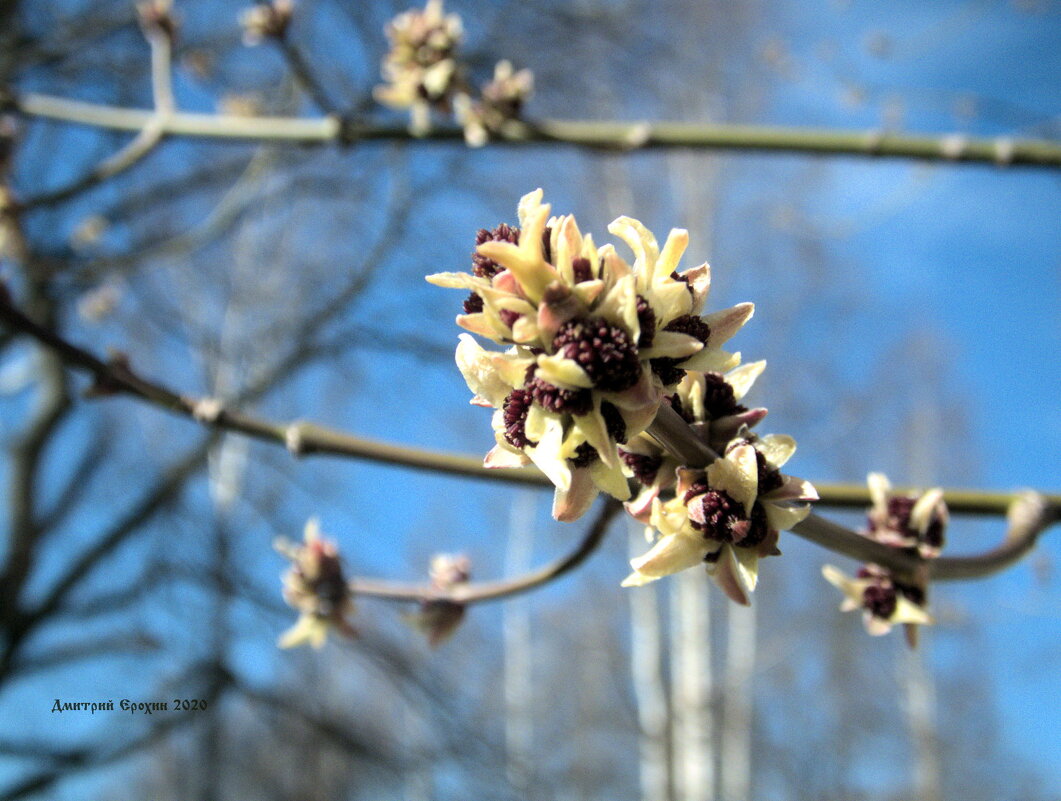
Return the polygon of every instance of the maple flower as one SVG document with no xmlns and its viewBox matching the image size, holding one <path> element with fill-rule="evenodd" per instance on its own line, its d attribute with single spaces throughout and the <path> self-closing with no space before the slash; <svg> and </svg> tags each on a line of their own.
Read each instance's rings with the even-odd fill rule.
<svg viewBox="0 0 1061 801">
<path fill-rule="evenodd" d="M 650 523 L 660 536 L 649 552 L 631 561 L 634 572 L 623 581 L 623 586 L 638 586 L 703 563 L 708 573 L 732 601 L 747 605 L 757 582 L 759 558 L 777 554 L 779 531 L 793 527 L 810 513 L 809 501 L 817 500 L 817 493 L 808 481 L 781 474 L 779 470 L 795 451 L 795 440 L 785 435 L 770 435 L 760 438 L 735 440 L 723 456 L 704 469 L 678 468 L 674 499 L 664 502 L 657 497 L 652 499 Z"/>
<path fill-rule="evenodd" d="M 462 22 L 457 14 L 444 14 L 442 0 L 428 0 L 423 10 L 411 9 L 396 16 L 387 26 L 385 32 L 392 46 L 382 62 L 382 74 L 386 83 L 375 87 L 373 95 L 378 102 L 396 109 L 409 109 L 411 116 L 410 129 L 415 135 L 422 136 L 430 129 L 430 108 L 448 111 L 451 100 L 461 82 L 460 71 L 454 55 L 462 36 Z"/>
<path fill-rule="evenodd" d="M 765 360 L 738 366 L 725 374 L 687 372 L 673 394 L 665 399 L 688 424 L 693 434 L 715 451 L 723 452 L 740 431 L 750 429 L 768 414 L 765 408 L 750 409 L 739 403 L 765 368 Z M 647 431 L 633 437 L 619 449 L 621 458 L 630 473 L 643 488 L 637 497 L 626 504 L 627 511 L 641 522 L 648 524 L 652 501 L 663 491 L 673 488 L 680 462 Z"/>
<path fill-rule="evenodd" d="M 886 476 L 881 473 L 870 473 L 867 478 L 872 505 L 867 516 L 867 528 L 862 532 L 864 536 L 922 559 L 936 559 L 943 547 L 949 515 L 941 489 L 934 488 L 920 494 L 908 495 L 895 495 Z M 927 583 L 926 579 L 898 581 L 887 568 L 873 563 L 860 568 L 855 578 L 851 578 L 830 564 L 821 568 L 825 578 L 844 593 L 841 611 L 862 609 L 865 626 L 871 635 L 884 635 L 897 623 L 903 623 L 908 643 L 913 647 L 918 639 L 916 626 L 932 624 L 932 620 L 925 609 L 927 598 Z"/>
<path fill-rule="evenodd" d="M 519 228 L 504 225 L 479 232 L 472 271 L 434 274 L 426 278 L 432 284 L 471 291 L 456 322 L 468 331 L 512 347 L 503 352 L 483 350 L 470 336 L 462 335 L 455 357 L 477 405 L 494 408 L 493 427 L 497 444 L 484 459 L 487 467 L 516 467 L 533 461 L 557 487 L 552 513 L 560 521 L 580 518 L 601 490 L 625 501 L 631 494 L 616 447 L 647 428 L 655 416 L 667 387 L 678 384 L 687 370 L 725 371 L 739 364 L 739 356 L 718 349 L 753 313 L 752 303 L 700 317 L 711 277 L 706 264 L 678 275 L 675 270 L 689 238 L 685 230 L 673 229 L 662 249 L 641 222 L 621 216 L 608 229 L 628 243 L 636 256 L 633 265 L 627 264 L 609 243 L 598 248 L 590 235 L 582 235 L 573 216 L 552 217 L 539 189 L 521 198 L 518 210 Z"/>
<path fill-rule="evenodd" d="M 866 536 L 890 546 L 914 551 L 923 558 L 936 558 L 944 545 L 945 528 L 950 518 L 941 488 L 933 488 L 919 495 L 894 495 L 886 475 L 880 473 L 870 473 L 867 479 L 872 505 L 867 517 L 868 530 Z"/>
<path fill-rule="evenodd" d="M 347 620 L 347 615 L 352 612 L 352 597 L 344 577 L 336 543 L 321 538 L 317 519 L 309 519 L 304 530 L 304 544 L 296 545 L 282 538 L 276 541 L 275 548 L 293 562 L 283 578 L 283 596 L 286 602 L 300 613 L 297 622 L 279 638 L 278 644 L 282 649 L 307 644 L 319 649 L 324 643 L 329 629 L 333 628 L 347 635 L 354 635 L 354 630 Z"/>
<path fill-rule="evenodd" d="M 886 635 L 895 624 L 907 625 L 908 639 L 914 642 L 911 626 L 932 624 L 933 620 L 924 608 L 926 600 L 924 589 L 916 585 L 897 582 L 886 568 L 873 564 L 861 567 L 853 579 L 832 565 L 822 566 L 822 575 L 845 594 L 840 611 L 862 610 L 864 623 L 868 633 L 874 636 Z"/>
<path fill-rule="evenodd" d="M 463 126 L 466 143 L 472 147 L 482 146 L 488 141 L 489 135 L 500 133 L 508 122 L 519 119 L 523 105 L 533 90 L 533 76 L 530 70 L 522 69 L 516 72 L 509 61 L 503 60 L 496 64 L 493 79 L 482 87 L 480 98 L 474 102 L 467 94 L 458 94 L 454 99 L 454 109 L 458 122 Z"/>
</svg>

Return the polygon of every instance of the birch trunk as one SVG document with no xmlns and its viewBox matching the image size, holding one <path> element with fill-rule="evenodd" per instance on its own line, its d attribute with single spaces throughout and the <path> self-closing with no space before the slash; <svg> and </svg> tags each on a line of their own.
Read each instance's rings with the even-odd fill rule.
<svg viewBox="0 0 1061 801">
<path fill-rule="evenodd" d="M 504 656 L 503 683 L 505 718 L 506 776 L 513 791 L 520 798 L 530 799 L 533 737 L 532 702 L 532 657 L 530 644 L 531 630 L 527 602 L 522 596 L 503 603 L 503 640 Z M 535 509 L 534 495 L 528 491 L 519 494 L 511 510 L 505 570 L 507 576 L 524 572 L 529 568 L 533 545 L 533 521 Z"/>
<path fill-rule="evenodd" d="M 710 653 L 710 614 L 707 579 L 700 570 L 687 570 L 671 578 L 672 594 L 671 626 L 672 680 L 672 730 L 675 797 L 680 801 L 712 801 L 714 797 L 715 771 L 715 751 L 713 717 L 711 705 L 712 679 Z"/>
<path fill-rule="evenodd" d="M 639 728 L 639 776 L 642 801 L 672 801 L 671 781 L 669 769 L 668 720 L 667 698 L 662 667 L 662 642 L 657 583 L 627 592 L 631 617 L 631 671 Z M 630 519 L 628 523 L 630 557 L 639 556 L 646 550 L 642 526 Z"/>
<path fill-rule="evenodd" d="M 728 609 L 728 623 L 725 690 L 723 698 L 723 730 L 721 740 L 721 794 L 723 801 L 748 801 L 751 797 L 752 700 L 752 678 L 756 657 L 756 611 L 754 606 L 745 607 L 730 605 Z"/>
</svg>

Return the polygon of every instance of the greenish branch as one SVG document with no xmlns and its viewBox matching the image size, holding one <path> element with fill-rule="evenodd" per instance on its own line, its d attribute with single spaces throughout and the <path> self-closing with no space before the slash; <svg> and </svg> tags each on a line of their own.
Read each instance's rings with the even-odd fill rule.
<svg viewBox="0 0 1061 801">
<path fill-rule="evenodd" d="M 708 149 L 875 157 L 1061 168 L 1061 142 L 1007 137 L 981 138 L 960 134 L 910 135 L 877 130 L 849 131 L 810 128 L 687 122 L 631 122 L 564 120 L 511 122 L 493 145 L 558 144 L 625 151 L 664 148 Z M 174 112 L 159 122 L 162 135 L 237 140 L 351 145 L 375 140 L 441 142 L 463 140 L 463 132 L 453 125 L 436 129 L 418 140 L 404 126 L 363 123 L 332 115 L 315 118 L 266 117 Z M 91 103 L 36 93 L 27 93 L 10 97 L 5 105 L 27 116 L 112 130 L 141 131 L 156 120 L 156 112 Z"/>
</svg>

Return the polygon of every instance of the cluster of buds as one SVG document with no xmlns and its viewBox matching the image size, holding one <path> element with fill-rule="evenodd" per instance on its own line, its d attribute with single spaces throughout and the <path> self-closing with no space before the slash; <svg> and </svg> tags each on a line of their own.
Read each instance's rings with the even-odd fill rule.
<svg viewBox="0 0 1061 801">
<path fill-rule="evenodd" d="M 240 25 L 243 31 L 243 43 L 248 46 L 256 46 L 269 39 L 284 39 L 291 22 L 294 10 L 294 0 L 272 0 L 267 3 L 260 3 L 243 10 L 240 16 Z"/>
<path fill-rule="evenodd" d="M 701 563 L 733 599 L 745 604 L 755 584 L 757 558 L 777 552 L 778 532 L 805 518 L 816 495 L 809 483 L 778 472 L 796 448 L 792 438 L 776 435 L 758 437 L 749 430 L 766 415 L 766 409 L 748 409 L 739 403 L 765 366 L 762 361 L 740 367 L 740 356 L 720 348 L 754 313 L 749 302 L 704 315 L 711 274 L 707 263 L 678 274 L 677 267 L 689 241 L 686 230 L 672 229 L 662 247 L 646 227 L 633 218 L 619 217 L 608 228 L 633 250 L 633 264 L 627 263 L 610 243 L 598 247 L 590 236 L 581 234 L 573 216 L 552 217 L 539 189 L 520 199 L 518 228 L 505 224 L 479 231 L 471 272 L 442 273 L 427 277 L 435 285 L 471 291 L 456 322 L 466 330 L 508 347 L 502 352 L 481 348 L 469 334 L 462 334 L 455 359 L 478 405 L 493 408 L 494 447 L 484 459 L 487 467 L 516 467 L 532 462 L 555 484 L 553 516 L 564 521 L 580 518 L 601 490 L 626 503 L 627 510 L 660 536 L 653 550 L 633 562 L 634 572 L 624 584 L 641 584 Z M 709 465 L 687 465 L 665 450 L 648 429 L 665 403 L 689 423 L 689 434 L 721 455 Z"/>
<path fill-rule="evenodd" d="M 490 135 L 500 134 L 511 122 L 519 119 L 524 103 L 533 91 L 533 75 L 527 68 L 515 72 L 510 61 L 502 60 L 496 64 L 493 79 L 482 87 L 478 100 L 474 100 L 466 94 L 459 94 L 454 101 L 455 116 L 463 128 L 466 143 L 474 148 L 486 144 Z"/>
<path fill-rule="evenodd" d="M 464 129 L 467 143 L 472 146 L 484 145 L 489 135 L 500 133 L 509 122 L 518 119 L 523 104 L 532 91 L 533 79 L 528 69 L 515 72 L 508 60 L 496 64 L 493 80 L 483 86 L 480 96 L 474 99 L 464 76 L 465 69 L 456 56 L 463 32 L 461 20 L 457 14 L 444 14 L 442 0 L 428 0 L 423 10 L 413 9 L 399 14 L 387 25 L 385 32 L 390 42 L 390 49 L 382 62 L 382 73 L 385 83 L 376 87 L 373 94 L 377 101 L 391 108 L 410 110 L 410 132 L 423 137 L 430 129 L 431 112 L 454 113 Z"/>
<path fill-rule="evenodd" d="M 461 90 L 463 79 L 456 57 L 456 51 L 462 37 L 462 24 L 459 15 L 443 13 L 443 0 L 429 0 L 423 10 L 409 10 L 398 15 L 387 26 L 385 31 L 390 43 L 390 50 L 383 60 L 382 73 L 386 83 L 375 88 L 374 96 L 377 101 L 392 108 L 409 109 L 411 116 L 410 129 L 416 135 L 424 135 L 430 129 L 430 113 L 432 108 L 449 113 L 454 95 Z"/>
<path fill-rule="evenodd" d="M 935 488 L 918 495 L 895 495 L 884 474 L 872 473 L 867 477 L 872 506 L 867 516 L 867 528 L 862 534 L 875 541 L 924 560 L 937 558 L 944 544 L 944 536 L 949 514 L 940 489 Z M 907 639 L 912 647 L 916 644 L 918 626 L 931 624 L 932 620 L 927 611 L 927 583 L 924 577 L 902 581 L 881 565 L 870 564 L 862 566 L 853 579 L 830 564 L 822 568 L 823 576 L 844 593 L 843 611 L 862 610 L 866 629 L 872 635 L 888 634 L 894 624 L 904 624 Z"/>
<path fill-rule="evenodd" d="M 299 612 L 298 622 L 281 636 L 278 643 L 282 649 L 306 644 L 319 648 L 325 643 L 329 629 L 351 636 L 355 633 L 347 618 L 353 609 L 352 595 L 344 576 L 336 543 L 321 538 L 318 522 L 311 518 L 305 526 L 303 544 L 297 545 L 280 538 L 275 544 L 276 549 L 293 563 L 283 577 L 283 597 L 288 604 Z"/>
</svg>

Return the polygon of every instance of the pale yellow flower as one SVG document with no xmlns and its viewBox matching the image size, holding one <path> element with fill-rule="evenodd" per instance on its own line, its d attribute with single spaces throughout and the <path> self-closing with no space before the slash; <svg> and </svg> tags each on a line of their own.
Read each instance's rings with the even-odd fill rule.
<svg viewBox="0 0 1061 801">
<path fill-rule="evenodd" d="M 502 132 L 508 122 L 519 119 L 523 105 L 533 90 L 533 74 L 525 68 L 515 72 L 509 60 L 502 60 L 496 64 L 493 79 L 483 87 L 479 98 L 475 100 L 463 93 L 454 97 L 454 113 L 464 130 L 466 143 L 472 147 L 483 146 L 488 140 L 490 135 Z"/>
<path fill-rule="evenodd" d="M 344 578 L 336 543 L 321 538 L 317 519 L 309 519 L 304 530 L 304 544 L 296 545 L 284 539 L 278 539 L 274 547 L 293 562 L 283 578 L 283 596 L 286 602 L 300 613 L 296 624 L 283 634 L 278 641 L 279 647 L 288 648 L 306 644 L 319 648 L 323 645 L 330 629 L 335 629 L 350 636 L 355 632 L 346 619 L 353 606 L 350 590 Z"/>
<path fill-rule="evenodd" d="M 688 423 L 693 434 L 709 447 L 717 452 L 723 452 L 740 431 L 751 428 L 767 415 L 766 408 L 748 408 L 739 403 L 765 368 L 765 360 L 738 366 L 726 373 L 700 373 L 688 371 L 673 393 L 665 399 Z M 626 504 L 627 512 L 647 525 L 652 502 L 662 492 L 673 488 L 680 462 L 647 431 L 631 438 L 620 450 L 620 455 L 630 474 L 643 486 L 636 498 Z"/>
<path fill-rule="evenodd" d="M 705 564 L 708 573 L 731 599 L 745 605 L 757 583 L 759 558 L 777 554 L 778 533 L 795 525 L 810 513 L 809 502 L 818 498 L 810 483 L 778 472 L 795 450 L 794 440 L 784 435 L 768 435 L 754 441 L 738 440 L 705 470 L 679 468 L 674 499 L 664 502 L 657 497 L 652 500 L 650 523 L 659 538 L 649 552 L 631 561 L 634 572 L 623 581 L 623 586 L 638 586 L 699 564 Z"/>
<path fill-rule="evenodd" d="M 243 10 L 240 14 L 239 20 L 243 31 L 243 43 L 247 46 L 255 46 L 270 38 L 280 39 L 285 36 L 290 25 L 294 10 L 294 0 L 272 0 L 267 3 L 258 3 Z"/>
<path fill-rule="evenodd" d="M 922 588 L 895 582 L 887 570 L 875 565 L 868 565 L 860 570 L 856 578 L 849 577 L 833 565 L 822 566 L 822 575 L 832 584 L 841 590 L 844 596 L 840 609 L 844 611 L 862 610 L 864 624 L 869 634 L 876 636 L 887 634 L 895 624 L 905 624 L 912 645 L 915 639 L 910 626 L 933 624 L 933 620 L 924 608 L 925 594 Z"/>
<path fill-rule="evenodd" d="M 867 517 L 868 528 L 866 535 L 879 542 L 893 547 L 916 550 L 924 559 L 938 556 L 944 544 L 945 529 L 949 520 L 949 513 L 940 488 L 934 488 L 918 495 L 897 495 L 892 492 L 891 484 L 883 473 L 870 473 L 867 478 L 872 504 Z"/>
</svg>

